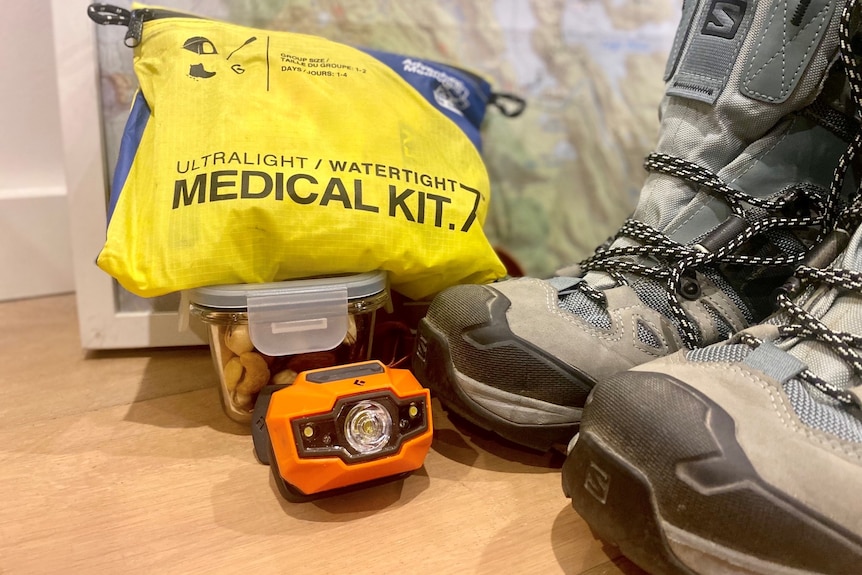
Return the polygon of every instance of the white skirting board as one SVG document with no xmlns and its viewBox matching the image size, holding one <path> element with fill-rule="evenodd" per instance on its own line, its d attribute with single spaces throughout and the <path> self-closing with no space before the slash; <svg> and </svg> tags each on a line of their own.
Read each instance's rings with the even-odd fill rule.
<svg viewBox="0 0 862 575">
<path fill-rule="evenodd" d="M 0 300 L 19 299 L 74 291 L 74 268 L 70 243 L 70 234 L 66 191 L 64 187 L 0 189 L 0 271 Z"/>
</svg>

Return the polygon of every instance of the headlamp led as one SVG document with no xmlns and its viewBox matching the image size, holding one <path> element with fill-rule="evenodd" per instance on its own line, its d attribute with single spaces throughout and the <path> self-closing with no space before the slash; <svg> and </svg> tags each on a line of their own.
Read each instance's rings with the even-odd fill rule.
<svg viewBox="0 0 862 575">
<path fill-rule="evenodd" d="M 293 500 L 343 487 L 412 471 L 421 467 L 431 443 L 432 429 L 429 392 L 420 385 L 408 370 L 388 368 L 377 360 L 304 372 L 289 386 L 267 386 L 259 395 L 253 417 L 252 430 L 256 453 L 259 460 L 270 465 L 280 491 L 285 498 Z"/>
</svg>

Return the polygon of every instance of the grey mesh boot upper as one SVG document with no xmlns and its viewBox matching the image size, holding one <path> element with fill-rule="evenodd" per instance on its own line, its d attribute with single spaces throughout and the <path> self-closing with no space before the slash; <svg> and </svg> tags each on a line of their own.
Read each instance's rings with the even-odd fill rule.
<svg viewBox="0 0 862 575">
<path fill-rule="evenodd" d="M 821 240 L 834 220 L 843 190 L 844 170 L 835 170 L 857 128 L 845 106 L 846 84 L 842 68 L 835 64 L 838 44 L 837 23 L 843 2 L 811 1 L 788 17 L 784 2 L 738 0 L 733 2 L 685 1 L 681 24 L 668 62 L 666 95 L 661 104 L 661 129 L 656 151 L 646 159 L 648 174 L 635 213 L 609 242 L 589 258 L 548 281 L 524 278 L 482 286 L 459 286 L 438 294 L 425 320 L 414 368 L 420 380 L 463 414 L 515 441 L 543 448 L 549 436 L 533 442 L 530 435 L 558 426 L 558 438 L 572 432 L 587 393 L 596 380 L 683 348 L 694 348 L 721 340 L 763 318 L 771 311 L 770 292 L 787 277 L 809 247 Z"/>
</svg>

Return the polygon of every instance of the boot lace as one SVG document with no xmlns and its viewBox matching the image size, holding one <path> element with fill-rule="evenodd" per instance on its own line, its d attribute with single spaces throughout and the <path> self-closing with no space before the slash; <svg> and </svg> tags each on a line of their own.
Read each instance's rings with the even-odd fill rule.
<svg viewBox="0 0 862 575">
<path fill-rule="evenodd" d="M 757 256 L 733 252 L 754 238 L 771 230 L 820 226 L 815 241 L 820 242 L 831 227 L 837 195 L 843 184 L 843 171 L 840 179 L 834 178 L 827 193 L 817 186 L 801 184 L 790 187 L 772 197 L 757 198 L 730 187 L 713 173 L 689 161 L 664 154 L 652 153 L 645 160 L 647 170 L 671 175 L 707 189 L 723 198 L 730 207 L 733 215 L 712 234 L 721 238 L 719 245 L 713 249 L 704 248 L 705 241 L 692 245 L 679 244 L 654 228 L 634 219 L 627 219 L 612 240 L 624 237 L 635 239 L 640 245 L 602 248 L 579 264 L 582 271 L 602 271 L 612 277 L 617 285 L 628 285 L 627 274 L 649 277 L 664 282 L 670 311 L 685 345 L 691 349 L 701 346 L 700 332 L 681 302 L 680 294 L 692 290 L 691 271 L 723 264 L 754 266 L 796 265 L 803 258 L 803 253 L 772 256 Z M 754 206 L 774 213 L 789 208 L 802 196 L 813 202 L 811 213 L 792 217 L 774 215 L 752 219 L 747 213 Z M 605 304 L 604 292 L 581 281 L 576 287 L 588 297 Z M 644 265 L 641 258 L 653 258 L 662 263 L 658 266 Z"/>
<path fill-rule="evenodd" d="M 792 297 L 798 293 L 798 290 L 780 290 L 776 297 L 776 303 L 788 323 L 779 326 L 779 336 L 783 338 L 801 338 L 818 341 L 826 345 L 842 360 L 849 366 L 857 377 L 862 377 L 862 336 L 847 332 L 835 331 L 793 301 Z M 862 295 L 862 272 L 845 269 L 823 269 L 800 264 L 793 276 L 804 283 L 818 282 L 833 288 L 852 292 Z M 796 377 L 814 387 L 826 395 L 843 404 L 862 408 L 862 402 L 847 390 L 827 381 L 805 368 Z M 741 333 L 739 338 L 740 342 L 755 348 L 761 344 L 762 340 L 748 333 Z"/>
<path fill-rule="evenodd" d="M 840 211 L 844 220 L 857 219 L 862 210 L 858 201 L 853 207 L 845 208 L 836 205 L 849 167 L 862 148 L 862 134 L 856 129 L 854 138 L 840 158 L 828 190 L 825 194 L 817 186 L 798 184 L 768 198 L 753 197 L 727 185 L 715 174 L 691 162 L 665 154 L 653 153 L 646 158 L 644 165 L 648 171 L 666 174 L 700 186 L 725 200 L 734 214 L 713 232 L 719 242 L 711 249 L 705 248 L 703 239 L 699 244 L 687 245 L 677 243 L 655 228 L 633 219 L 627 219 L 615 236 L 579 264 L 581 272 L 602 271 L 609 275 L 618 286 L 630 284 L 625 274 L 650 277 L 664 282 L 670 313 L 687 348 L 693 349 L 704 345 L 697 326 L 683 306 L 680 294 L 691 288 L 691 271 L 726 264 L 749 266 L 797 265 L 804 259 L 805 252 L 774 256 L 757 256 L 734 252 L 755 237 L 771 230 L 820 226 L 813 245 L 821 242 L 839 221 L 834 215 Z M 852 0 L 845 6 L 839 26 L 839 52 L 851 89 L 851 98 L 857 109 L 862 109 L 862 71 L 854 55 L 851 27 L 856 18 L 857 0 Z M 848 334 L 829 334 L 828 328 L 799 313 L 798 309 L 793 312 L 795 317 L 806 319 L 793 329 L 841 345 L 841 354 L 862 369 L 862 358 L 852 348 L 862 340 Z M 787 208 L 803 196 L 813 203 L 809 215 L 752 217 L 750 208 L 759 208 L 775 213 Z M 818 271 L 802 266 L 796 271 L 804 277 L 817 277 L 826 282 L 860 280 L 859 273 L 845 270 L 841 273 Z M 601 304 L 606 304 L 604 292 L 581 281 L 573 287 Z M 621 237 L 634 238 L 640 245 L 626 247 L 610 247 L 613 241 Z M 793 304 L 785 297 L 779 298 L 778 305 L 789 310 Z M 660 265 L 644 265 L 641 258 L 651 258 Z M 828 384 L 821 381 L 816 384 L 828 389 Z M 814 382 L 813 373 L 805 376 Z"/>
<path fill-rule="evenodd" d="M 817 284 L 862 295 L 862 271 L 836 268 L 824 268 L 802 264 L 798 266 L 794 273 L 795 282 L 791 280 L 776 294 L 776 303 L 787 322 L 779 326 L 779 336 L 789 338 L 802 338 L 823 343 L 848 365 L 857 377 L 862 377 L 862 336 L 832 329 L 792 300 L 799 294 L 804 286 Z M 862 108 L 862 75 L 853 46 L 855 37 L 851 30 L 851 22 L 855 22 L 859 5 L 856 0 L 852 0 L 845 6 L 839 26 L 839 51 L 846 70 L 851 89 L 851 97 L 858 110 Z M 845 389 L 823 379 L 806 368 L 796 376 L 800 379 L 841 404 L 862 408 L 862 399 Z M 837 222 L 837 230 L 856 230 L 862 222 L 862 190 L 857 190 L 852 202 L 842 210 Z M 833 182 L 839 178 L 843 179 L 849 165 L 862 149 L 862 132 L 857 132 L 848 150 L 843 154 L 835 171 Z M 760 345 L 763 341 L 748 333 L 741 333 L 739 341 L 753 347 Z"/>
</svg>

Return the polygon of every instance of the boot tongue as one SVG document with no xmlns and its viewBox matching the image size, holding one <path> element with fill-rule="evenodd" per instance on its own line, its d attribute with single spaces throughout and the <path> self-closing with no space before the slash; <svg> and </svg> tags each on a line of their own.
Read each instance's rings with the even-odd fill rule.
<svg viewBox="0 0 862 575">
<path fill-rule="evenodd" d="M 665 70 L 666 92 L 660 107 L 660 132 L 656 152 L 684 159 L 711 171 L 731 185 L 751 195 L 763 197 L 779 192 L 786 186 L 804 181 L 824 185 L 829 183 L 833 158 L 798 163 L 799 146 L 787 145 L 782 151 L 775 148 L 789 126 L 781 120 L 814 101 L 837 49 L 837 7 L 827 0 L 814 0 L 789 22 L 784 10 L 776 9 L 773 3 L 748 0 L 685 0 L 681 20 Z M 645 180 L 633 218 L 642 221 L 683 245 L 718 225 L 731 213 L 723 201 L 703 193 L 699 197 L 695 186 L 681 178 L 653 172 Z M 604 272 L 589 272 L 584 279 L 596 289 L 610 288 L 616 283 Z M 779 172 L 766 183 L 752 175 L 778 165 L 802 167 Z M 619 237 L 612 247 L 632 246 L 633 240 Z M 825 169 L 822 174 L 805 173 Z M 750 172 L 747 183 L 741 177 Z M 750 169 L 759 163 L 760 170 Z"/>
<path fill-rule="evenodd" d="M 773 2 L 755 2 L 748 0 L 684 1 L 682 18 L 665 72 L 666 93 L 660 107 L 661 123 L 657 152 L 685 159 L 719 175 L 751 145 L 772 130 L 782 118 L 813 101 L 837 48 L 837 24 L 836 3 L 825 0 L 813 0 L 790 17 L 786 8 L 778 9 Z M 681 179 L 661 174 L 651 174 L 645 183 L 633 217 L 663 232 L 685 211 L 690 211 L 695 188 Z M 751 195 L 764 195 L 755 190 L 744 190 Z"/>
</svg>

